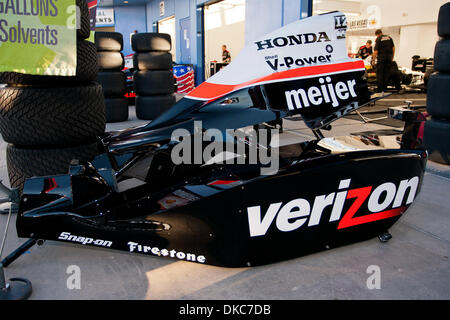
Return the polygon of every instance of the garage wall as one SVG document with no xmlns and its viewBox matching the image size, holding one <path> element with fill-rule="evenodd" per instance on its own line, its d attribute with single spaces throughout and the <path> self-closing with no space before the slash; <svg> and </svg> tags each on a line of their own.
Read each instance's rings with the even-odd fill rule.
<svg viewBox="0 0 450 320">
<path fill-rule="evenodd" d="M 439 8 L 449 0 L 432 0 L 428 1 L 420 0 L 396 1 L 390 0 L 361 0 L 361 11 L 365 13 L 367 6 L 375 4 L 379 7 L 381 14 L 381 20 L 380 18 L 381 27 L 388 26 L 402 26 L 427 23 L 436 22 L 438 16 Z"/>
<path fill-rule="evenodd" d="M 197 68 L 202 69 L 201 63 L 202 55 L 205 55 L 202 51 L 201 25 L 197 19 L 200 13 L 198 6 L 212 2 L 209 0 L 164 0 L 165 6 L 165 14 L 160 16 L 159 4 L 161 0 L 147 0 L 146 4 L 138 5 L 114 6 L 116 23 L 115 28 L 116 32 L 121 32 L 124 36 L 124 55 L 132 53 L 129 41 L 129 35 L 136 29 L 140 32 L 153 32 L 157 21 L 170 16 L 175 16 L 176 22 L 176 61 L 179 63 L 191 63 Z M 312 0 L 246 0 L 245 42 L 251 41 L 275 29 L 308 15 L 308 11 L 312 8 Z M 189 38 L 190 61 L 186 61 L 181 60 L 181 46 L 187 44 L 181 31 L 180 19 L 190 20 Z M 197 76 L 196 82 L 198 84 L 203 80 Z M 200 70 L 196 74 L 198 75 L 204 72 Z"/>
<path fill-rule="evenodd" d="M 246 18 L 245 39 L 246 43 L 254 40 L 276 29 L 295 21 L 308 16 L 312 9 L 312 4 L 310 0 L 279 0 L 275 1 L 271 0 L 246 0 Z"/>
<path fill-rule="evenodd" d="M 380 13 L 380 26 L 383 31 L 389 34 L 386 30 L 388 25 L 392 29 L 398 27 L 398 35 L 393 35 L 399 39 L 394 39 L 397 48 L 395 58 L 400 67 L 404 67 L 411 68 L 411 57 L 414 55 L 419 55 L 423 57 L 433 57 L 435 44 L 438 40 L 437 31 L 437 19 L 440 7 L 449 0 L 433 0 L 429 1 L 417 0 L 402 1 L 382 0 L 361 0 L 361 10 L 364 12 L 369 5 L 376 4 Z"/>
<path fill-rule="evenodd" d="M 205 58 L 207 62 L 213 60 L 221 62 L 222 60 L 222 46 L 223 44 L 227 45 L 227 48 L 231 55 L 232 60 L 234 59 L 244 46 L 244 36 L 241 31 L 245 28 L 245 21 L 240 22 L 209 30 L 205 31 L 205 46 L 206 50 L 205 54 Z"/>
<path fill-rule="evenodd" d="M 159 4 L 161 0 L 150 0 L 146 5 L 146 23 L 148 32 L 154 32 L 157 21 L 171 16 L 175 16 L 176 36 L 176 63 L 192 64 L 196 67 L 198 58 L 197 45 L 197 2 L 202 2 L 195 0 L 165 0 L 165 10 L 164 15 L 160 16 Z M 182 55 L 181 54 L 182 46 L 186 46 L 186 42 L 181 31 L 181 25 L 180 21 L 187 18 L 190 20 L 189 40 L 190 60 L 185 60 L 181 59 Z M 200 84 L 201 80 L 198 76 L 196 82 Z M 200 74 L 195 70 L 196 75 Z"/>
<path fill-rule="evenodd" d="M 430 24 L 410 25 L 412 26 L 401 27 L 400 32 L 400 41 L 399 52 L 397 56 L 398 58 L 398 64 L 403 67 L 411 68 L 411 57 L 414 55 L 419 55 L 422 57 L 433 57 L 435 45 L 439 38 L 437 34 L 437 23 L 428 23 Z"/>
<path fill-rule="evenodd" d="M 285 0 L 283 1 L 282 2 L 283 9 L 282 16 L 282 25 L 285 25 L 300 19 L 300 14 L 302 5 L 301 1 L 295 0 Z"/>
<path fill-rule="evenodd" d="M 245 39 L 246 43 L 250 42 L 264 35 L 265 34 L 282 26 L 282 14 L 283 10 L 282 1 L 260 0 L 246 0 L 246 6 L 245 19 L 246 23 L 245 34 Z"/>
<path fill-rule="evenodd" d="M 181 54 L 180 50 L 182 43 L 185 40 L 181 37 L 180 30 L 180 20 L 192 16 L 191 8 L 193 0 L 165 0 L 165 10 L 164 15 L 160 15 L 159 5 L 160 1 L 151 1 L 147 3 L 146 8 L 146 19 L 147 29 L 150 32 L 154 30 L 158 21 L 175 15 L 176 37 L 176 55 L 178 63 L 192 63 L 189 61 L 180 61 L 179 58 Z M 190 35 L 194 34 L 195 28 L 195 20 L 193 20 L 193 24 L 191 20 L 191 29 Z M 190 44 L 192 44 L 193 39 L 190 39 Z M 196 7 L 195 2 L 193 7 Z M 191 58 L 193 53 L 191 52 Z"/>
<path fill-rule="evenodd" d="M 302 11 L 307 13 L 310 0 L 246 0 L 246 24 L 245 41 L 248 42 L 293 21 L 300 19 Z M 148 30 L 152 30 L 154 22 L 170 16 L 175 15 L 177 28 L 179 28 L 179 20 L 187 17 L 191 17 L 191 45 L 196 44 L 196 37 L 197 30 L 196 26 L 197 12 L 197 6 L 203 4 L 210 2 L 209 0 L 165 0 L 165 15 L 159 16 L 159 6 L 160 0 L 150 0 L 147 4 L 147 17 L 146 21 Z M 177 48 L 182 40 L 177 31 Z M 196 55 L 193 48 L 191 59 Z M 177 57 L 181 56 L 179 50 L 177 50 Z"/>
</svg>

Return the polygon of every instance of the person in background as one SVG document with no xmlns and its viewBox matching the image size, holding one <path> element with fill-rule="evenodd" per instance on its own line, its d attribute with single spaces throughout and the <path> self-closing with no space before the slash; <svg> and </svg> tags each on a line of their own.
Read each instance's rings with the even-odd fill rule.
<svg viewBox="0 0 450 320">
<path fill-rule="evenodd" d="M 231 56 L 228 50 L 227 49 L 226 45 L 222 45 L 222 62 L 228 63 L 231 62 Z"/>
<path fill-rule="evenodd" d="M 358 51 L 356 55 L 357 58 L 365 59 L 371 55 L 373 54 L 372 45 L 372 41 L 370 40 L 368 40 L 365 45 L 361 46 Z"/>
<path fill-rule="evenodd" d="M 391 74 L 393 58 L 395 53 L 395 47 L 392 38 L 388 35 L 383 34 L 382 29 L 378 29 L 374 32 L 377 37 L 374 48 L 372 60 L 372 64 L 376 62 L 377 89 L 378 92 L 384 92 L 387 88 L 388 82 L 390 78 Z M 394 83 L 397 90 L 401 89 L 400 83 Z"/>
<path fill-rule="evenodd" d="M 131 40 L 133 36 L 134 35 L 138 33 L 138 30 L 134 30 L 130 35 L 130 46 L 132 41 L 133 40 Z"/>
</svg>

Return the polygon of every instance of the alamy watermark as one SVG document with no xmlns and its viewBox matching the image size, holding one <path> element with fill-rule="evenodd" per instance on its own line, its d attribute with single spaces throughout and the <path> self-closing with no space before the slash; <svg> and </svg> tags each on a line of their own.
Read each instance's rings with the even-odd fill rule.
<svg viewBox="0 0 450 320">
<path fill-rule="evenodd" d="M 366 283 L 366 285 L 369 290 L 377 289 L 381 289 L 381 270 L 379 266 L 377 265 L 369 265 L 366 270 L 366 273 L 371 275 L 367 278 Z"/>
<path fill-rule="evenodd" d="M 277 173 L 279 168 L 279 129 L 257 129 L 237 130 L 231 129 L 221 130 L 214 128 L 203 130 L 201 121 L 194 121 L 194 130 L 193 135 L 189 130 L 181 128 L 174 130 L 171 137 L 172 141 L 178 142 L 173 148 L 171 154 L 171 159 L 174 164 L 191 164 L 206 165 L 214 163 L 219 164 L 258 164 L 262 166 L 260 170 L 262 175 L 272 175 Z"/>
<path fill-rule="evenodd" d="M 67 278 L 66 285 L 67 289 L 72 290 L 77 289 L 77 290 L 81 289 L 81 270 L 79 266 L 75 265 L 71 265 L 67 267 L 66 272 L 70 276 Z"/>
</svg>

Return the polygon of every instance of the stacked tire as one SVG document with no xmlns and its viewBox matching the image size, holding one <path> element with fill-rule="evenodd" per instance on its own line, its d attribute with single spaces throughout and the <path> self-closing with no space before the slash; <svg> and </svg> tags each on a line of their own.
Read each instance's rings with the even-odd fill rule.
<svg viewBox="0 0 450 320">
<path fill-rule="evenodd" d="M 128 120 L 129 113 L 128 106 L 128 102 L 125 97 L 126 89 L 126 76 L 123 71 L 124 65 L 124 57 L 121 51 L 123 50 L 123 37 L 121 33 L 115 32 L 95 32 L 95 41 L 98 57 L 99 71 L 97 80 L 101 85 L 103 89 L 105 101 L 106 123 L 125 121 Z"/>
<path fill-rule="evenodd" d="M 169 34 L 159 33 L 137 33 L 132 38 L 132 48 L 135 52 L 133 57 L 134 75 L 134 84 L 136 95 L 136 114 L 137 118 L 147 120 L 153 120 L 175 104 L 173 67 L 172 56 L 169 51 L 171 50 L 171 39 Z"/>
<path fill-rule="evenodd" d="M 429 159 L 436 162 L 450 165 L 450 68 L 450 2 L 445 4 L 440 8 L 438 20 L 438 33 L 440 40 L 436 43 L 434 55 L 434 69 L 436 72 L 431 75 L 428 82 L 427 95 L 427 112 L 431 115 L 431 119 L 425 123 L 424 136 L 424 142 L 429 154 Z"/>
<path fill-rule="evenodd" d="M 80 16 L 80 27 L 77 31 L 77 61 L 76 74 L 72 76 L 45 76 L 6 72 L 0 73 L 0 83 L 7 84 L 4 88 L 0 89 L 0 131 L 4 140 L 8 145 L 6 151 L 8 173 L 11 186 L 22 190 L 25 179 L 34 176 L 41 176 L 67 173 L 71 160 L 76 159 L 84 161 L 91 161 L 97 153 L 97 137 L 103 135 L 105 128 L 105 115 L 102 88 L 98 83 L 94 82 L 97 76 L 98 68 L 95 44 L 86 40 L 90 36 L 89 13 L 86 0 L 76 0 Z"/>
</svg>

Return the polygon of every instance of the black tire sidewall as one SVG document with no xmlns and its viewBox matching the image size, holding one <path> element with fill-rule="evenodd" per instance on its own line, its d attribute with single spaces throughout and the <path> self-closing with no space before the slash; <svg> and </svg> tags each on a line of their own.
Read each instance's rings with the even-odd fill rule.
<svg viewBox="0 0 450 320">
<path fill-rule="evenodd" d="M 167 52 L 171 50 L 171 39 L 169 34 L 161 33 L 138 33 L 133 35 L 132 40 L 132 47 L 133 51 L 138 52 L 161 51 L 165 51 Z"/>
<path fill-rule="evenodd" d="M 450 72 L 450 38 L 443 38 L 436 43 L 434 54 L 434 68 L 436 71 L 445 72 Z"/>
<path fill-rule="evenodd" d="M 134 81 L 135 91 L 137 95 L 148 96 L 155 95 L 159 95 L 172 94 L 174 91 L 174 78 L 172 70 L 156 70 L 152 71 L 134 71 Z"/>
<path fill-rule="evenodd" d="M 440 7 L 438 18 L 438 35 L 441 37 L 450 37 L 450 3 L 446 3 Z"/>
<path fill-rule="evenodd" d="M 133 54 L 133 65 L 136 70 L 165 70 L 172 69 L 173 67 L 172 55 L 167 52 L 142 52 Z"/>
<path fill-rule="evenodd" d="M 97 81 L 102 87 L 105 98 L 123 97 L 126 92 L 126 74 L 121 71 L 114 71 L 112 72 L 99 72 L 97 77 Z"/>
<path fill-rule="evenodd" d="M 79 40 L 83 40 L 89 38 L 91 30 L 90 29 L 90 18 L 88 4 L 86 0 L 76 0 L 76 4 L 79 8 L 80 12 L 79 23 L 80 24 L 78 29 L 77 30 L 77 39 Z"/>
<path fill-rule="evenodd" d="M 94 140 L 105 131 L 105 111 L 102 87 L 97 83 L 90 83 L 89 85 L 58 87 L 20 87 L 8 86 L 0 90 L 0 130 L 4 140 L 18 146 L 51 147 L 63 147 L 69 145 L 83 144 Z"/>
<path fill-rule="evenodd" d="M 155 119 L 168 110 L 175 104 L 176 100 L 175 95 L 162 95 L 158 96 L 136 96 L 136 114 L 137 118 L 144 120 L 153 120 Z"/>
<path fill-rule="evenodd" d="M 128 120 L 129 115 L 129 111 L 128 102 L 126 98 L 106 98 L 105 101 L 106 123 L 120 122 Z"/>
<path fill-rule="evenodd" d="M 427 112 L 431 115 L 436 118 L 443 118 L 450 119 L 450 74 L 436 72 L 431 75 L 428 81 L 427 88 Z"/>
<path fill-rule="evenodd" d="M 95 44 L 98 52 L 99 51 L 106 51 L 119 52 L 123 50 L 123 36 L 121 33 L 117 32 L 96 32 L 95 35 Z"/>
<path fill-rule="evenodd" d="M 22 190 L 25 179 L 35 176 L 41 176 L 61 174 L 67 174 L 71 160 L 76 159 L 86 161 L 92 161 L 95 156 L 99 153 L 96 141 L 95 142 L 90 144 L 68 147 L 69 148 L 47 149 L 23 148 L 9 144 L 6 149 L 7 166 L 10 183 L 12 187 L 17 187 Z"/>
<path fill-rule="evenodd" d="M 425 147 L 429 154 L 429 159 L 436 162 L 446 164 L 450 164 L 450 121 L 443 120 L 431 118 L 433 119 L 426 121 L 424 129 L 424 141 Z"/>
<path fill-rule="evenodd" d="M 124 57 L 122 53 L 121 52 L 105 51 L 98 51 L 97 53 L 97 57 L 98 61 L 99 71 L 121 71 L 124 67 Z"/>
</svg>

